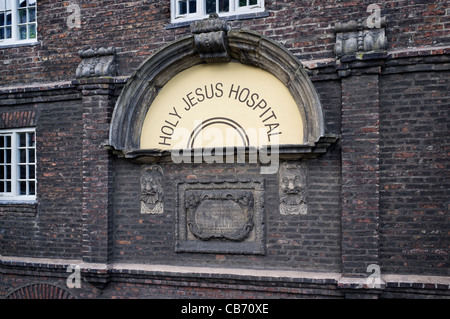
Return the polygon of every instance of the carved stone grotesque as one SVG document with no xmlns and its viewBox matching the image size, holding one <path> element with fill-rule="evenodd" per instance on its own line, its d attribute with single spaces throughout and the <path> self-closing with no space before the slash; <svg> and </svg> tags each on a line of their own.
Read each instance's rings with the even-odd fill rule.
<svg viewBox="0 0 450 319">
<path fill-rule="evenodd" d="M 306 200 L 307 194 L 307 174 L 304 165 L 298 162 L 285 162 L 280 169 L 279 184 L 280 208 L 280 213 L 283 215 L 290 215 L 307 214 L 307 204 Z"/>
<path fill-rule="evenodd" d="M 144 167 L 141 177 L 141 195 L 140 199 L 141 205 L 141 214 L 163 214 L 163 172 L 162 168 L 158 165 L 153 165 Z"/>
<path fill-rule="evenodd" d="M 81 50 L 79 51 L 79 55 L 82 59 L 76 71 L 76 76 L 79 78 L 107 76 L 115 76 L 117 73 L 116 55 L 116 51 L 115 47 L 108 47 L 110 48 L 105 48 Z"/>
</svg>

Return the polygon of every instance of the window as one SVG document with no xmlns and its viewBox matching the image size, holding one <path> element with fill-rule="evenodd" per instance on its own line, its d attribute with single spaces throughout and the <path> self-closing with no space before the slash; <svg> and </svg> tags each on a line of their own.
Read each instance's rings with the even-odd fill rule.
<svg viewBox="0 0 450 319">
<path fill-rule="evenodd" d="M 36 197 L 36 138 L 34 129 L 17 129 L 10 131 L 0 131 L 0 200 L 34 200 Z"/>
<path fill-rule="evenodd" d="M 0 45 L 27 43 L 37 42 L 37 27 L 36 12 L 37 8 L 36 4 L 36 0 L 0 0 Z"/>
<path fill-rule="evenodd" d="M 212 13 L 217 13 L 222 17 L 230 16 L 249 13 L 255 13 L 264 11 L 264 0 L 172 0 L 171 4 L 172 18 L 173 23 L 177 22 L 190 21 L 207 17 Z"/>
</svg>

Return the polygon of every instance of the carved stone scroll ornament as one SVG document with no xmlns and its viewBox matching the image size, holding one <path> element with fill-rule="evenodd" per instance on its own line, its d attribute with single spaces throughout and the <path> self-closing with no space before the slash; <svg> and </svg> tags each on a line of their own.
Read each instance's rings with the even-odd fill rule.
<svg viewBox="0 0 450 319">
<path fill-rule="evenodd" d="M 226 191 L 191 191 L 187 192 L 185 202 L 185 208 L 187 212 L 187 225 L 192 234 L 197 238 L 203 241 L 208 241 L 214 239 L 239 242 L 243 241 L 248 237 L 254 226 L 253 219 L 254 201 L 252 192 L 248 191 L 236 191 L 228 190 Z"/>
<path fill-rule="evenodd" d="M 195 47 L 200 56 L 205 62 L 210 63 L 226 62 L 230 60 L 230 55 L 228 51 L 227 34 L 229 28 L 226 22 L 219 18 L 217 14 L 211 14 L 209 18 L 204 20 L 196 21 L 191 24 L 191 31 L 194 35 Z"/>
<path fill-rule="evenodd" d="M 307 204 L 306 200 L 307 196 L 307 176 L 306 169 L 302 163 L 298 162 L 284 162 L 280 170 L 279 183 L 280 209 L 280 214 L 285 215 L 302 215 L 307 214 Z"/>
<path fill-rule="evenodd" d="M 141 182 L 141 194 L 140 198 L 141 206 L 141 214 L 163 214 L 163 172 L 162 168 L 158 165 L 153 165 L 151 166 L 147 166 L 143 169 L 140 182 Z"/>
<path fill-rule="evenodd" d="M 86 50 L 80 50 L 79 55 L 82 59 L 76 71 L 76 76 L 79 78 L 95 77 L 108 76 L 115 76 L 117 73 L 116 55 L 116 51 L 115 47 L 103 48 L 95 49 L 90 48 Z"/>
</svg>

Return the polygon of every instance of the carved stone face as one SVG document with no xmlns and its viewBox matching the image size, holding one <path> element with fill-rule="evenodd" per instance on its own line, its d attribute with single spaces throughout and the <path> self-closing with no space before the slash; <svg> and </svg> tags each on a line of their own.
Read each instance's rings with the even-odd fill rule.
<svg viewBox="0 0 450 319">
<path fill-rule="evenodd" d="M 294 170 L 287 170 L 282 174 L 281 179 L 281 201 L 286 204 L 291 205 L 298 205 L 306 200 L 305 196 L 306 184 L 304 176 L 300 176 L 300 171 Z"/>
<path fill-rule="evenodd" d="M 162 176 L 160 172 L 156 171 L 150 171 L 144 173 L 141 179 L 141 201 L 149 205 L 155 204 L 162 199 Z"/>
</svg>

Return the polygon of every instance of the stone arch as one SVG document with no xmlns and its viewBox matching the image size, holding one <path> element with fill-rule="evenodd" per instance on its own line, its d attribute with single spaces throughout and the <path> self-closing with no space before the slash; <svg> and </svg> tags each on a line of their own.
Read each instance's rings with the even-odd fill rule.
<svg viewBox="0 0 450 319">
<path fill-rule="evenodd" d="M 285 145 L 280 148 L 280 154 L 285 153 L 299 157 L 313 153 L 317 150 L 324 152 L 323 142 L 330 143 L 330 136 L 325 135 L 325 127 L 321 104 L 318 96 L 312 83 L 299 60 L 280 44 L 255 32 L 243 30 L 230 30 L 225 21 L 213 17 L 202 21 L 194 22 L 191 26 L 192 34 L 179 39 L 171 43 L 142 63 L 130 78 L 117 101 L 111 123 L 109 145 L 119 155 L 131 158 L 143 155 L 157 155 L 159 152 L 151 152 L 140 149 L 140 138 L 141 130 L 147 111 L 160 90 L 169 80 L 182 71 L 200 64 L 230 61 L 235 61 L 262 69 L 272 74 L 288 88 L 299 109 L 303 123 L 303 141 L 297 145 Z M 336 137 L 331 137 L 331 143 L 335 141 Z"/>
<path fill-rule="evenodd" d="M 4 299 L 75 299 L 75 297 L 66 290 L 60 287 L 54 285 L 42 283 L 34 283 L 16 289 L 7 295 Z"/>
</svg>

